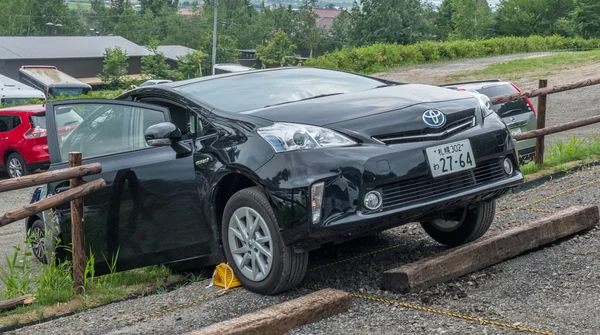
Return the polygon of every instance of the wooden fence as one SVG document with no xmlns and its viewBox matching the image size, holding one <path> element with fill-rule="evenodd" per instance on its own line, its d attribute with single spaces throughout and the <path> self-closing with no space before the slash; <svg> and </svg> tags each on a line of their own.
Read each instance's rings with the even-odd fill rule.
<svg viewBox="0 0 600 335">
<path fill-rule="evenodd" d="M 7 225 L 69 202 L 71 207 L 73 275 L 74 289 L 79 294 L 83 291 L 84 273 L 86 265 L 86 254 L 84 232 L 84 221 L 83 212 L 84 206 L 83 197 L 106 187 L 106 182 L 102 179 L 98 179 L 84 185 L 82 177 L 97 174 L 102 171 L 101 163 L 82 165 L 82 153 L 72 151 L 69 155 L 69 168 L 41 173 L 17 178 L 0 181 L 0 193 L 70 179 L 70 188 L 67 190 L 12 211 L 6 213 L 0 216 L 0 227 Z"/>
<path fill-rule="evenodd" d="M 600 122 L 600 115 L 590 117 L 554 126 L 545 127 L 547 95 L 581 88 L 600 84 L 600 77 L 583 80 L 576 83 L 547 87 L 547 79 L 539 80 L 539 88 L 534 90 L 525 91 L 509 95 L 494 97 L 490 99 L 493 104 L 497 104 L 520 100 L 520 99 L 538 97 L 537 118 L 537 123 L 536 130 L 520 133 L 513 136 L 514 139 L 521 140 L 536 138 L 535 163 L 539 165 L 543 165 L 544 151 L 544 136 L 572 129 L 589 125 Z"/>
</svg>

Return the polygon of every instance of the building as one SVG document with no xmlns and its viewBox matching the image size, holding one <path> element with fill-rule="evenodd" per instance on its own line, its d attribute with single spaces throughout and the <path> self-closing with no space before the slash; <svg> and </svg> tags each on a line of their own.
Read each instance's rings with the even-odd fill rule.
<svg viewBox="0 0 600 335">
<path fill-rule="evenodd" d="M 0 74 L 17 80 L 19 68 L 23 65 L 54 65 L 60 70 L 84 82 L 93 84 L 89 81 L 97 81 L 97 75 L 103 71 L 103 57 L 106 48 L 120 47 L 129 57 L 129 63 L 128 70 L 130 75 L 141 74 L 141 57 L 150 53 L 147 49 L 119 36 L 0 36 Z"/>
<path fill-rule="evenodd" d="M 313 10 L 318 16 L 317 21 L 316 23 L 317 27 L 323 28 L 327 30 L 331 29 L 333 24 L 334 19 L 343 11 L 336 9 L 314 8 Z"/>
<path fill-rule="evenodd" d="M 81 81 L 94 86 L 100 85 L 101 81 L 97 76 L 102 72 L 104 53 L 107 48 L 119 47 L 128 54 L 128 75 L 137 79 L 141 77 L 141 58 L 151 52 L 147 49 L 119 36 L 0 36 L 0 74 L 17 80 L 19 68 L 24 65 L 54 65 L 61 71 Z M 171 45 L 169 46 L 159 46 L 157 50 L 164 53 L 171 68 L 177 68 L 177 57 L 195 50 L 183 46 Z"/>
<path fill-rule="evenodd" d="M 178 45 L 167 45 L 163 46 L 157 46 L 157 52 L 162 52 L 167 59 L 167 62 L 173 70 L 178 67 L 178 57 L 181 57 L 189 53 L 196 51 L 196 50 L 184 46 Z"/>
</svg>

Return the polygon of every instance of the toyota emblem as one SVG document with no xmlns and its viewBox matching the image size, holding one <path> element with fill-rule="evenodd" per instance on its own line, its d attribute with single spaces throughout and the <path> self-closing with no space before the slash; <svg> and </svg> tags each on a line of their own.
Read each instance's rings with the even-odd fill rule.
<svg viewBox="0 0 600 335">
<path fill-rule="evenodd" d="M 428 110 L 423 113 L 422 118 L 423 120 L 426 125 L 432 128 L 439 128 L 445 125 L 446 121 L 446 117 L 445 116 L 441 111 L 437 110 Z"/>
</svg>

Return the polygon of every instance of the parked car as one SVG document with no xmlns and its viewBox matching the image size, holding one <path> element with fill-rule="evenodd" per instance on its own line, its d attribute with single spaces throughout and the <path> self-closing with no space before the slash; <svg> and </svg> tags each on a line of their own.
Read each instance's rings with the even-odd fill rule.
<svg viewBox="0 0 600 335">
<path fill-rule="evenodd" d="M 254 70 L 253 68 L 244 66 L 239 64 L 232 64 L 226 63 L 228 64 L 215 64 L 214 68 L 215 72 L 215 74 L 222 74 L 240 72 L 244 72 Z"/>
<path fill-rule="evenodd" d="M 27 103 L 33 100 L 45 100 L 46 98 L 45 94 L 41 91 L 21 83 L 17 81 L 2 75 L 0 75 L 0 105 L 10 105 L 20 103 Z"/>
<path fill-rule="evenodd" d="M 61 71 L 55 66 L 39 65 L 25 65 L 20 68 L 18 76 L 19 81 L 27 85 L 44 92 L 47 98 L 51 97 L 66 96 L 75 96 L 89 93 L 92 87 Z"/>
<path fill-rule="evenodd" d="M 507 128 L 495 112 L 468 93 L 433 86 L 402 84 L 341 71 L 304 67 L 290 67 L 211 76 L 132 90 L 112 100 L 76 100 L 47 103 L 46 110 L 51 170 L 68 167 L 68 152 L 83 152 L 83 163 L 102 163 L 102 174 L 84 177 L 85 182 L 105 178 L 108 187 L 85 197 L 86 250 L 94 252 L 97 276 L 108 272 L 107 261 L 118 252 L 117 269 L 122 270 L 160 263 L 174 266 L 182 262 L 208 266 L 227 260 L 246 289 L 263 294 L 275 294 L 292 288 L 301 282 L 307 268 L 308 253 L 326 243 L 336 243 L 417 221 L 433 239 L 451 247 L 479 239 L 493 222 L 496 199 L 522 181 L 515 144 Z M 49 220 L 50 213 L 26 219 L 27 231 L 36 223 L 54 235 L 35 235 L 41 240 L 52 240 L 58 236 L 64 245 L 70 244 L 70 211 L 67 205 L 53 209 L 54 220 Z M 56 113 L 64 108 L 75 110 L 84 120 L 62 143 L 57 136 Z M 45 185 L 34 192 L 31 202 L 62 192 L 69 187 L 67 181 Z M 60 259 L 70 256 L 57 247 Z M 55 246 L 39 243 L 46 250 L 54 250 Z"/>
<path fill-rule="evenodd" d="M 0 169 L 6 172 L 10 178 L 20 177 L 40 169 L 45 170 L 51 165 L 48 150 L 45 112 L 47 110 L 41 105 L 30 105 L 28 106 L 11 107 L 0 109 Z M 62 109 L 56 111 L 55 120 L 57 127 L 57 134 L 61 140 L 66 138 L 71 131 L 77 127 L 82 118 L 71 109 Z"/>
<path fill-rule="evenodd" d="M 152 80 L 148 80 L 141 84 L 140 85 L 139 87 L 151 86 L 159 84 L 169 83 L 173 81 L 172 80 L 160 79 L 154 79 Z"/>
<path fill-rule="evenodd" d="M 493 105 L 494 110 L 508 127 L 513 136 L 520 133 L 535 130 L 537 125 L 535 110 L 533 105 L 530 100 L 527 98 L 516 101 Z M 459 83 L 443 85 L 444 87 L 484 94 L 489 98 L 517 93 L 522 91 L 515 83 L 499 80 L 487 80 L 481 81 Z M 536 139 L 529 139 L 516 142 L 522 161 L 532 160 L 535 153 Z"/>
</svg>

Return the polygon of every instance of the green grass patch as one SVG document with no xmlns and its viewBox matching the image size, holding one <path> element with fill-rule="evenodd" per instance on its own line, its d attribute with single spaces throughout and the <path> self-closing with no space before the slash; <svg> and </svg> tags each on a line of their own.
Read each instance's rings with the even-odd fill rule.
<svg viewBox="0 0 600 335">
<path fill-rule="evenodd" d="M 575 137 L 567 142 L 554 142 L 544 156 L 544 162 L 543 166 L 536 165 L 534 161 L 520 166 L 521 172 L 525 175 L 532 175 L 537 174 L 544 175 L 562 171 L 566 171 L 573 167 L 583 164 L 589 163 L 600 159 L 600 138 L 588 139 L 579 139 Z"/>
<path fill-rule="evenodd" d="M 338 69 L 362 73 L 370 74 L 394 67 L 415 64 L 420 64 L 461 59 L 476 58 L 521 53 L 556 51 L 563 51 L 567 50 L 576 51 L 596 49 L 600 48 L 600 39 L 568 38 L 556 35 L 554 36 L 506 37 L 499 37 L 486 40 L 464 40 L 437 42 L 427 41 L 409 45 L 379 43 L 367 46 L 357 47 L 346 47 L 306 61 L 304 65 Z"/>
<path fill-rule="evenodd" d="M 600 50 L 587 51 L 568 53 L 563 53 L 555 55 L 542 57 L 529 58 L 498 63 L 489 66 L 484 69 L 449 76 L 447 81 L 456 81 L 470 79 L 483 79 L 500 77 L 504 79 L 513 80 L 524 78 L 526 76 L 532 77 L 549 76 L 556 72 L 589 63 L 595 63 L 600 61 Z"/>
<path fill-rule="evenodd" d="M 205 278 L 203 274 L 195 274 L 181 275 L 172 273 L 170 269 L 163 265 L 159 265 L 119 272 L 115 271 L 118 259 L 118 251 L 114 258 L 107 262 L 111 273 L 101 276 L 94 276 L 95 258 L 91 251 L 87 263 L 83 294 L 79 296 L 75 295 L 71 273 L 71 262 L 58 263 L 54 261 L 47 265 L 41 264 L 41 271 L 34 271 L 33 262 L 37 262 L 28 251 L 16 247 L 12 256 L 6 256 L 7 266 L 0 269 L 0 281 L 5 285 L 0 292 L 0 299 L 8 299 L 28 294 L 34 294 L 36 298 L 33 304 L 8 311 L 0 313 L 0 326 L 9 326 L 38 320 L 48 317 L 75 311 L 82 311 L 94 306 L 145 294 L 166 292 L 167 287 L 176 284 L 182 286 Z"/>
</svg>

